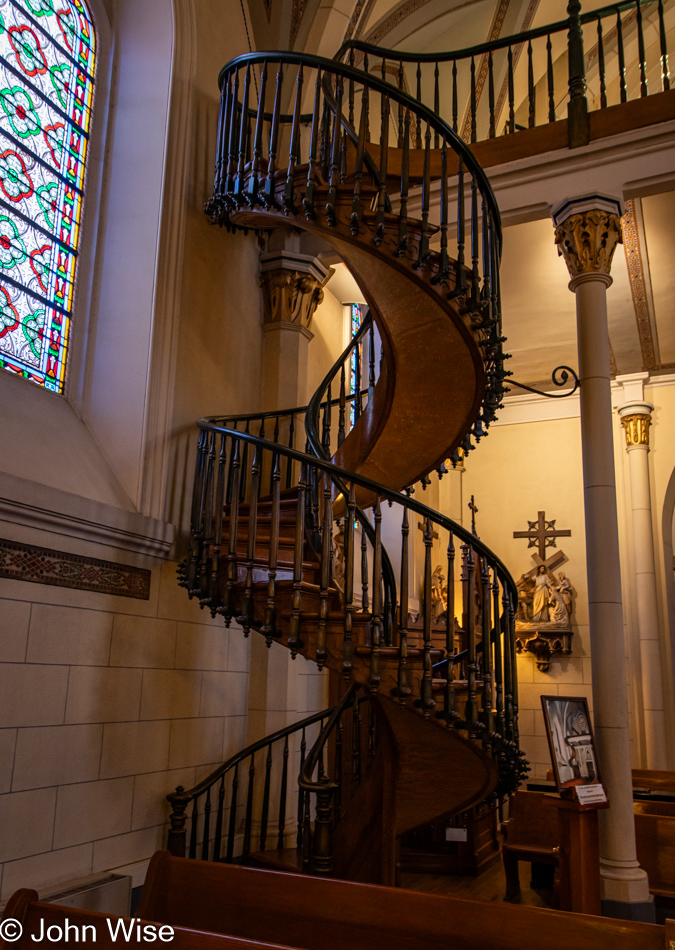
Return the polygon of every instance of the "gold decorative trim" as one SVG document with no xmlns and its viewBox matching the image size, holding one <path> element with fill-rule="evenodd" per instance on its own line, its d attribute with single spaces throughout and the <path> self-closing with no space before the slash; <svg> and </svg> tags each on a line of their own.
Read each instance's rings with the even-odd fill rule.
<svg viewBox="0 0 675 950">
<path fill-rule="evenodd" d="M 601 210 L 593 210 L 570 215 L 555 230 L 555 241 L 560 255 L 564 257 L 571 278 L 584 274 L 600 273 L 609 275 L 614 252 L 617 244 L 622 241 L 621 220 L 617 214 Z"/>
<path fill-rule="evenodd" d="M 659 368 L 655 348 L 647 296 L 647 288 L 636 214 L 636 204 L 634 198 L 625 201 L 625 213 L 621 220 L 624 248 L 630 286 L 641 349 L 644 369 L 649 370 Z"/>
<path fill-rule="evenodd" d="M 649 430 L 651 423 L 651 416 L 644 413 L 636 413 L 627 415 L 621 417 L 621 422 L 625 430 L 626 442 L 627 447 L 639 445 L 644 445 L 649 446 Z"/>
<path fill-rule="evenodd" d="M 488 38 L 489 43 L 490 42 L 499 38 L 504 21 L 510 5 L 510 0 L 500 0 L 498 8 L 496 12 Z M 489 57 L 485 54 L 482 55 L 476 78 L 476 111 L 477 109 L 488 74 L 489 64 Z M 461 136 L 464 141 L 468 143 L 470 139 L 471 123 L 471 112 L 469 107 L 466 114 Z"/>
<path fill-rule="evenodd" d="M 323 299 L 324 295 L 320 282 L 308 273 L 284 268 L 264 271 L 260 278 L 260 285 L 263 291 L 264 325 L 286 323 L 294 324 L 309 330 L 316 309 Z"/>
</svg>

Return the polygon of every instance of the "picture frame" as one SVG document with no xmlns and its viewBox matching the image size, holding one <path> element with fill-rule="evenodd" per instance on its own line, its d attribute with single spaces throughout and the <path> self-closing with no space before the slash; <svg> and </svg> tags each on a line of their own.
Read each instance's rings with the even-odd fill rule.
<svg viewBox="0 0 675 950">
<path fill-rule="evenodd" d="M 554 775 L 557 788 L 560 793 L 575 786 L 601 784 L 601 780 L 587 701 L 585 697 L 552 696 L 542 695 L 541 700 Z"/>
</svg>

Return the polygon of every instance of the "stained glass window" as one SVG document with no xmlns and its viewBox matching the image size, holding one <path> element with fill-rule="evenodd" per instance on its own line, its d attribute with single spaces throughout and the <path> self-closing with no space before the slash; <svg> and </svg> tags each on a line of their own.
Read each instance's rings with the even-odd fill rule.
<svg viewBox="0 0 675 950">
<path fill-rule="evenodd" d="M 92 18 L 82 0 L 0 0 L 0 366 L 59 393 L 64 388 L 81 223 L 83 194 L 94 88 L 96 41 Z"/>
<path fill-rule="evenodd" d="M 352 350 L 350 366 L 351 374 L 351 392 L 356 393 L 360 387 L 360 364 L 361 344 Z M 353 338 L 361 327 L 361 306 L 357 303 L 353 303 L 349 306 L 351 311 L 350 318 L 350 323 L 351 337 Z M 350 408 L 350 418 L 351 426 L 354 426 L 356 419 L 356 411 L 355 400 L 352 400 Z"/>
</svg>

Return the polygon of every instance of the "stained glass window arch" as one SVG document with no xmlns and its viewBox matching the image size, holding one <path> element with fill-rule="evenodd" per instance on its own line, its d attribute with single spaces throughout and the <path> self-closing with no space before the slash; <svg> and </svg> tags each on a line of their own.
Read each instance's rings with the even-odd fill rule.
<svg viewBox="0 0 675 950">
<path fill-rule="evenodd" d="M 96 37 L 91 13 L 83 0 L 0 0 L 0 366 L 58 393 L 64 391 L 80 239 L 87 156 L 90 137 L 96 63 Z"/>
</svg>

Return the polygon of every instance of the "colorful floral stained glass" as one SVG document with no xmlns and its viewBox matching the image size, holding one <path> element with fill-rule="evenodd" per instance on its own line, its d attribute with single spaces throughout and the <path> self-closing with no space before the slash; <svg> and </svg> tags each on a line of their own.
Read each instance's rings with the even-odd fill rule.
<svg viewBox="0 0 675 950">
<path fill-rule="evenodd" d="M 83 0 L 0 0 L 0 366 L 59 393 L 64 387 L 80 234 L 85 173 L 89 140 L 96 59 L 96 39 L 92 19 Z"/>
<path fill-rule="evenodd" d="M 360 385 L 360 380 L 356 379 L 360 369 L 360 360 L 357 362 L 357 348 L 360 356 L 361 346 L 360 343 L 358 347 L 353 349 L 350 360 L 350 372 L 351 392 L 356 393 Z M 356 335 L 361 325 L 361 307 L 357 302 L 350 304 L 350 329 L 352 338 Z M 350 408 L 350 421 L 352 428 L 356 420 L 356 413 L 355 400 L 352 400 Z"/>
</svg>

